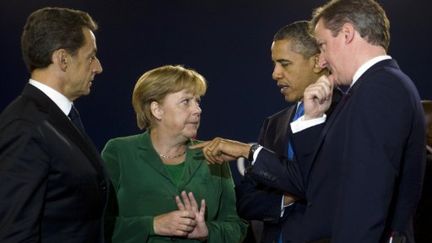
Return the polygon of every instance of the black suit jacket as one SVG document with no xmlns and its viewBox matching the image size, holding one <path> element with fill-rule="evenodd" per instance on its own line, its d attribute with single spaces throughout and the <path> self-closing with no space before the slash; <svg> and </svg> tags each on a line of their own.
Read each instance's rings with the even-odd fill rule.
<svg viewBox="0 0 432 243">
<path fill-rule="evenodd" d="M 103 215 L 107 194 L 107 176 L 99 153 L 86 135 L 81 134 L 73 125 L 66 115 L 40 90 L 27 83 L 21 96 L 15 100 L 0 114 L 0 242 L 43 242 L 62 243 L 103 242 Z"/>
<path fill-rule="evenodd" d="M 414 227 L 414 232 L 416 243 L 428 243 L 432 242 L 432 234 L 431 230 L 432 220 L 432 154 L 428 153 L 427 156 L 426 168 L 425 173 L 423 187 L 422 192 L 422 196 L 419 203 L 415 218 Z"/>
<path fill-rule="evenodd" d="M 363 74 L 351 89 L 349 95 L 338 104 L 333 114 L 325 123 L 294 134 L 293 139 L 297 156 L 301 163 L 289 162 L 281 164 L 272 151 L 262 150 L 250 172 L 255 179 L 270 186 L 291 192 L 307 200 L 307 206 L 301 223 L 297 227 L 289 242 L 307 242 L 327 238 L 333 243 L 387 242 L 390 234 L 395 233 L 405 238 L 407 243 L 413 242 L 412 220 L 420 195 L 425 159 L 425 127 L 422 109 L 417 91 L 411 80 L 401 72 L 395 61 L 385 60 L 374 65 Z M 316 140 L 319 146 L 314 149 L 306 145 Z"/>
<path fill-rule="evenodd" d="M 291 206 L 287 207 L 283 217 L 281 217 L 281 203 L 283 192 L 256 182 L 246 173 L 239 184 L 236 185 L 237 207 L 239 215 L 248 220 L 259 220 L 264 222 L 263 232 L 262 233 L 261 242 L 277 242 L 282 228 L 284 234 L 289 234 L 290 228 L 286 219 L 286 215 L 289 215 L 289 221 L 294 222 L 297 217 L 302 214 L 304 207 L 304 202 L 298 202 Z M 269 117 L 263 123 L 258 140 L 259 144 L 273 151 L 281 157 L 287 157 L 287 150 L 290 133 L 289 125 L 297 107 L 293 105 Z"/>
<path fill-rule="evenodd" d="M 248 220 L 260 220 L 264 222 L 264 226 L 262 234 L 261 242 L 278 242 L 281 231 L 284 239 L 289 238 L 288 236 L 294 233 L 295 226 L 291 226 L 299 223 L 304 212 L 306 204 L 305 200 L 300 199 L 285 209 L 283 216 L 281 218 L 281 202 L 284 191 L 269 187 L 261 183 L 254 181 L 250 174 L 246 173 L 239 185 L 236 186 L 237 202 L 238 213 L 242 217 Z M 260 132 L 258 143 L 268 149 L 273 151 L 279 158 L 282 164 L 286 160 L 289 140 L 292 135 L 291 133 L 290 124 L 295 113 L 297 104 L 295 104 L 282 110 L 265 119 Z M 335 89 L 331 106 L 327 113 L 330 117 L 335 106 L 339 101 L 342 94 L 339 89 Z M 309 146 L 315 146 L 312 142 Z"/>
</svg>

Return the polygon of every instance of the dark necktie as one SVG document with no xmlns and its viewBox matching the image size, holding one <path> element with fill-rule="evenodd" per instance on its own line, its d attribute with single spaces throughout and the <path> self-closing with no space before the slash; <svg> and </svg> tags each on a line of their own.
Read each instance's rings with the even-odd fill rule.
<svg viewBox="0 0 432 243">
<path fill-rule="evenodd" d="M 79 130 L 83 133 L 85 133 L 85 130 L 78 111 L 73 104 L 72 107 L 68 115 L 68 116 L 72 122 L 75 126 Z"/>
<path fill-rule="evenodd" d="M 294 115 L 292 119 L 292 121 L 294 121 L 301 117 L 304 113 L 304 109 L 303 102 L 301 102 L 298 106 Z M 287 156 L 289 160 L 292 160 L 294 157 L 294 152 L 290 141 L 288 144 L 288 149 Z"/>
</svg>

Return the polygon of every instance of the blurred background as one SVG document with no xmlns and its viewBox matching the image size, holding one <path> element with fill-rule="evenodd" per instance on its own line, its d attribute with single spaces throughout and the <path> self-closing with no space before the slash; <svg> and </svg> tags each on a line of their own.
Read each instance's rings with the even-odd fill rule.
<svg viewBox="0 0 432 243">
<path fill-rule="evenodd" d="M 219 136 L 250 142 L 256 141 L 263 118 L 287 106 L 275 83 L 271 78 L 272 68 L 270 50 L 273 34 L 281 27 L 293 21 L 310 18 L 312 9 L 326 2 L 321 0 L 292 1 L 288 0 L 251 1 L 239 0 L 181 0 L 73 0 L 69 1 L 27 0 L 0 0 L 0 72 L 0 111 L 19 94 L 29 77 L 21 57 L 20 46 L 20 35 L 27 16 L 36 9 L 47 6 L 71 7 L 87 11 L 98 23 L 100 28 L 97 33 L 98 55 L 104 70 L 94 81 L 91 94 L 75 101 L 87 130 L 100 150 L 109 138 L 139 133 L 131 103 L 131 92 L 136 81 L 146 70 L 167 64 L 180 64 L 198 71 L 208 80 L 209 89 L 202 101 L 203 114 L 198 139 L 208 139 Z M 432 85 L 429 79 L 432 49 L 430 42 L 432 17 L 426 0 L 384 0 L 379 1 L 384 7 L 391 22 L 391 38 L 390 55 L 397 60 L 402 69 L 414 80 L 422 99 L 432 99 Z"/>
</svg>

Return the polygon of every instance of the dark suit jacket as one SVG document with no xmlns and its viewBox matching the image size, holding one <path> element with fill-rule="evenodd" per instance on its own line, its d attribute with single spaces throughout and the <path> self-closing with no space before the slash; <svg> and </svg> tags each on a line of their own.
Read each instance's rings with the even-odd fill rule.
<svg viewBox="0 0 432 243">
<path fill-rule="evenodd" d="M 431 230 L 432 220 L 432 154 L 428 153 L 427 156 L 426 168 L 425 173 L 423 187 L 422 192 L 422 196 L 419 203 L 415 218 L 414 227 L 414 231 L 416 243 L 432 243 L 432 234 Z"/>
<path fill-rule="evenodd" d="M 103 164 L 98 152 L 87 136 L 80 133 L 73 125 L 66 115 L 43 92 L 28 83 L 21 95 L 15 100 L 0 114 L 0 242 L 5 243 L 27 242 L 78 243 L 89 242 L 87 243 L 103 242 L 102 218 L 107 196 L 107 178 Z"/>
<path fill-rule="evenodd" d="M 291 231 L 297 227 L 291 225 L 297 224 L 302 217 L 306 204 L 304 200 L 300 200 L 285 209 L 283 217 L 281 217 L 281 202 L 283 191 L 269 187 L 261 183 L 257 183 L 250 175 L 246 173 L 239 185 L 236 186 L 237 202 L 238 213 L 242 217 L 248 220 L 260 220 L 264 222 L 261 242 L 277 242 L 280 236 L 282 230 L 283 239 L 294 233 Z M 287 157 L 287 151 L 289 140 L 291 136 L 290 123 L 295 113 L 297 103 L 274 114 L 266 119 L 262 125 L 258 141 L 259 144 L 272 151 L 279 157 L 282 163 Z M 335 89 L 332 104 L 326 115 L 330 116 L 335 106 L 339 101 L 342 94 L 339 89 Z"/>
<path fill-rule="evenodd" d="M 264 226 L 261 239 L 261 242 L 277 242 L 282 228 L 284 233 L 288 233 L 290 227 L 282 227 L 287 224 L 286 215 L 289 215 L 290 221 L 294 221 L 298 214 L 302 214 L 304 207 L 304 203 L 298 202 L 291 206 L 286 208 L 286 212 L 284 213 L 284 217 L 280 218 L 281 210 L 281 203 L 283 192 L 279 190 L 271 188 L 256 182 L 246 173 L 239 184 L 236 185 L 237 205 L 238 212 L 241 217 L 250 220 L 260 220 L 264 222 Z M 274 151 L 277 154 L 286 158 L 287 156 L 287 150 L 290 133 L 289 125 L 293 115 L 294 115 L 296 106 L 293 105 L 267 118 L 264 122 L 258 139 L 258 143 L 263 146 Z"/>
<path fill-rule="evenodd" d="M 290 192 L 307 200 L 307 205 L 302 222 L 297 227 L 289 242 L 307 242 L 330 237 L 332 243 L 386 242 L 390 234 L 395 233 L 406 238 L 408 243 L 413 242 L 412 219 L 420 195 L 425 159 L 425 127 L 422 109 L 417 91 L 411 80 L 401 72 L 395 61 L 385 60 L 374 65 L 364 73 L 351 89 L 349 95 L 338 104 L 333 114 L 325 123 L 297 133 L 293 136 L 294 148 L 301 163 L 289 162 L 282 164 L 271 151 L 263 150 L 249 173 L 262 183 Z M 318 140 L 318 146 L 315 150 L 306 145 Z"/>
</svg>

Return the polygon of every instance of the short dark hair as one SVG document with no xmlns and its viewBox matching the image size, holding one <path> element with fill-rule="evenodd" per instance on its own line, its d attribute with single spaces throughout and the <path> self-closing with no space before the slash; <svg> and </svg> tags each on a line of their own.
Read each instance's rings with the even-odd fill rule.
<svg viewBox="0 0 432 243">
<path fill-rule="evenodd" d="M 310 22 L 306 21 L 297 21 L 283 27 L 279 30 L 277 32 L 274 36 L 273 41 L 286 40 L 292 40 L 292 51 L 293 51 L 302 55 L 306 58 L 309 58 L 318 53 L 319 53 L 319 48 L 317 44 L 315 39 L 310 35 L 308 27 Z"/>
<path fill-rule="evenodd" d="M 28 17 L 21 37 L 21 49 L 24 61 L 27 67 L 30 72 L 38 68 L 44 68 L 51 64 L 51 57 L 53 52 L 59 49 L 63 48 L 68 51 L 71 55 L 75 55 L 77 50 L 84 45 L 85 37 L 84 38 L 83 28 L 89 28 L 92 32 L 96 31 L 98 27 L 89 14 L 83 11 L 65 8 L 51 7 L 47 7 L 35 11 Z"/>
<path fill-rule="evenodd" d="M 314 29 L 318 21 L 322 18 L 324 26 L 332 32 L 333 36 L 337 35 L 345 23 L 351 23 L 360 34 L 361 37 L 368 41 L 368 43 L 381 46 L 387 51 L 390 43 L 390 23 L 382 7 L 374 0 L 333 0 L 314 10 L 311 22 L 311 28 Z"/>
</svg>

